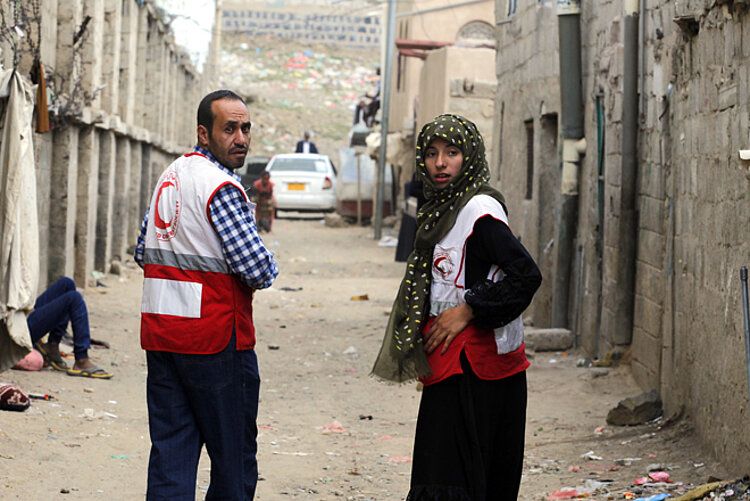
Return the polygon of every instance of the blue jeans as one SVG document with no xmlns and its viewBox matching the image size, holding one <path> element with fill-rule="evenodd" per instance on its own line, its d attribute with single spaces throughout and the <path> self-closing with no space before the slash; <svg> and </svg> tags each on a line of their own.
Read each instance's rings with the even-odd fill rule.
<svg viewBox="0 0 750 501">
<path fill-rule="evenodd" d="M 147 398 L 150 434 L 152 444 L 148 470 L 147 501 L 194 501 L 197 470 L 201 449 L 205 443 L 211 462 L 210 484 L 205 500 L 253 500 L 258 476 L 256 455 L 257 417 L 260 380 L 255 350 L 237 351 L 233 334 L 228 346 L 218 354 L 196 355 L 156 351 L 147 351 Z"/>
<path fill-rule="evenodd" d="M 74 344 L 74 354 L 76 359 L 87 358 L 90 345 L 90 334 L 87 309 L 83 297 L 76 289 L 74 281 L 66 276 L 59 279 L 54 283 L 41 295 L 36 300 L 33 311 L 27 318 L 27 323 L 31 336 L 32 344 L 40 340 L 45 334 L 49 333 L 49 341 L 54 344 L 59 344 L 65 333 L 68 323 L 72 325 Z"/>
</svg>

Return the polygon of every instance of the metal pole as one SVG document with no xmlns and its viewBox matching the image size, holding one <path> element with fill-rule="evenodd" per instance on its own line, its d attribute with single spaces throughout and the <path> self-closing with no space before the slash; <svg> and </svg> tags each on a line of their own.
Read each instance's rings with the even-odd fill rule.
<svg viewBox="0 0 750 501">
<path fill-rule="evenodd" d="M 636 267 L 637 263 L 638 216 L 637 209 L 638 148 L 639 112 L 638 89 L 639 25 L 638 21 L 640 16 L 638 0 L 626 0 L 625 5 L 625 14 L 623 26 L 624 56 L 622 103 L 622 142 L 618 248 L 619 262 L 616 268 L 616 279 L 619 289 L 615 309 L 612 339 L 616 345 L 626 345 L 631 343 L 634 317 Z"/>
<path fill-rule="evenodd" d="M 556 250 L 556 271 L 553 282 L 552 327 L 572 328 L 568 314 L 571 291 L 571 264 L 574 259 L 574 242 L 577 236 L 577 229 L 579 194 L 579 172 L 582 161 L 580 157 L 579 142 L 584 136 L 584 114 L 582 87 L 582 68 L 580 15 L 581 11 L 580 0 L 558 0 L 557 7 L 559 42 L 560 94 L 562 117 L 562 136 L 563 140 L 560 206 L 558 229 L 558 240 L 555 244 Z"/>
<path fill-rule="evenodd" d="M 388 0 L 388 9 L 385 46 L 385 62 L 382 74 L 381 87 L 382 96 L 381 119 L 381 138 L 380 151 L 378 159 L 377 187 L 374 216 L 374 239 L 379 240 L 382 236 L 383 203 L 385 184 L 385 169 L 387 150 L 387 141 L 392 65 L 394 48 L 396 0 Z"/>
<path fill-rule="evenodd" d="M 743 308 L 744 316 L 744 327 L 746 356 L 746 365 L 748 377 L 748 398 L 750 404 L 750 314 L 748 300 L 748 272 L 746 266 L 741 266 L 740 274 L 742 285 Z"/>
</svg>

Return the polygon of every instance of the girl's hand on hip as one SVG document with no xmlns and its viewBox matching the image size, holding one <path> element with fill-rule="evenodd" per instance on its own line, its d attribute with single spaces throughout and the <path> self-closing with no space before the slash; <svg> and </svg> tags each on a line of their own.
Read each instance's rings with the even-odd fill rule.
<svg viewBox="0 0 750 501">
<path fill-rule="evenodd" d="M 431 354 L 441 343 L 443 344 L 441 355 L 446 353 L 451 343 L 460 332 L 464 330 L 473 317 L 473 312 L 471 308 L 468 304 L 464 303 L 460 305 L 446 310 L 437 316 L 424 336 L 424 349 L 427 354 Z"/>
</svg>

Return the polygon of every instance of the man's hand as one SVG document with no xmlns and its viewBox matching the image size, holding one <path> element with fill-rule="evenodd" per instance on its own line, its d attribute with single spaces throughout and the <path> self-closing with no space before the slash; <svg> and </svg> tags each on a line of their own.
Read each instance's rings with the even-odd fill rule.
<svg viewBox="0 0 750 501">
<path fill-rule="evenodd" d="M 442 342 L 443 346 L 441 354 L 445 354 L 453 340 L 469 323 L 473 316 L 473 312 L 471 308 L 468 304 L 464 303 L 444 311 L 439 315 L 435 319 L 431 326 L 424 336 L 424 350 L 430 355 Z"/>
</svg>

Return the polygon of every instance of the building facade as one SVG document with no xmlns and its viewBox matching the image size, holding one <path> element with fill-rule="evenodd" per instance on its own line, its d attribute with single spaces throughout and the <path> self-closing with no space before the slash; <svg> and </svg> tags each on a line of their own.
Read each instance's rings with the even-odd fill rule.
<svg viewBox="0 0 750 501">
<path fill-rule="evenodd" d="M 272 36 L 297 41 L 301 43 L 360 49 L 379 49 L 382 43 L 381 36 L 380 10 L 375 10 L 374 6 L 362 1 L 348 2 L 338 5 L 304 1 L 282 1 L 273 3 L 236 1 L 223 3 L 221 9 L 221 30 L 227 33 L 245 34 L 251 37 Z"/>
<path fill-rule="evenodd" d="M 702 442 L 720 458 L 732 458 L 727 467 L 738 474 L 750 469 L 750 436 L 745 431 L 750 416 L 739 267 L 750 262 L 750 241 L 743 230 L 750 218 L 750 177 L 747 164 L 739 158 L 738 151 L 748 148 L 748 74 L 750 51 L 743 35 L 750 26 L 750 12 L 746 1 L 664 0 L 577 2 L 496 0 L 497 88 L 493 137 L 494 168 L 508 203 L 515 231 L 540 264 L 546 279 L 529 312 L 536 327 L 566 327 L 573 331 L 578 345 L 594 358 L 628 357 L 635 377 L 644 390 L 658 389 L 667 416 L 686 415 L 694 422 Z M 571 26 L 578 30 L 576 41 L 580 64 L 578 73 L 567 49 L 560 49 Z M 568 117 L 580 113 L 580 132 L 573 131 Z M 577 92 L 566 91 L 566 79 L 577 86 Z M 571 111 L 568 104 L 577 100 L 579 109 Z"/>
<path fill-rule="evenodd" d="M 157 177 L 167 164 L 193 144 L 195 135 L 195 111 L 203 89 L 201 77 L 183 51 L 175 45 L 171 32 L 151 0 L 32 0 L 21 2 L 0 0 L 5 29 L 23 19 L 23 37 L 5 38 L 0 46 L 3 67 L 13 68 L 25 75 L 35 74 L 39 84 L 39 67 L 43 68 L 51 127 L 49 131 L 36 133 L 34 138 L 37 181 L 40 242 L 41 288 L 62 275 L 72 276 L 80 287 L 92 283 L 92 271 L 109 272 L 112 261 L 123 260 L 135 244 L 141 220 Z"/>
</svg>

